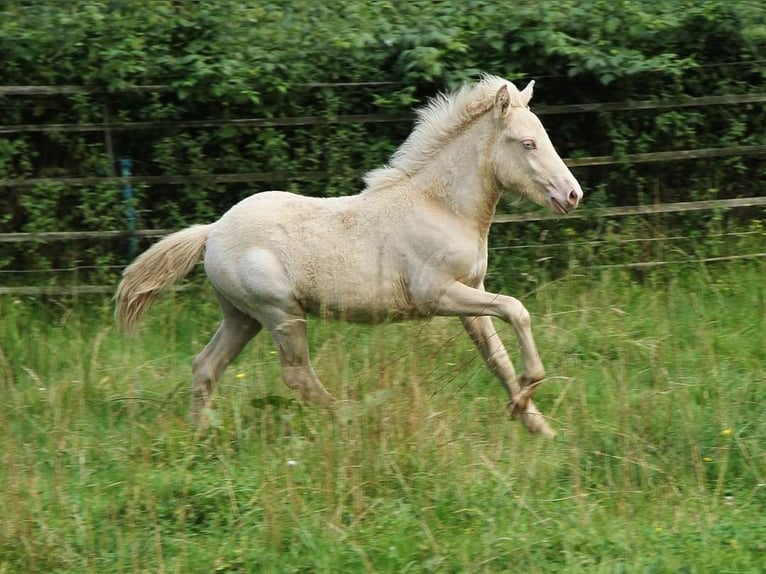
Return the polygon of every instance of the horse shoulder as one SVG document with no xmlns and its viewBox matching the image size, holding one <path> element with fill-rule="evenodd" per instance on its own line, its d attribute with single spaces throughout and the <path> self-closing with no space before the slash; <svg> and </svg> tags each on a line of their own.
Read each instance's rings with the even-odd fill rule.
<svg viewBox="0 0 766 574">
<path fill-rule="evenodd" d="M 457 280 L 470 283 L 480 282 L 486 273 L 487 263 L 487 240 L 478 230 L 452 213 L 438 206 L 423 204 L 404 217 L 395 234 L 392 234 L 390 247 L 406 264 L 407 274 L 411 281 L 416 277 L 427 284 Z"/>
</svg>

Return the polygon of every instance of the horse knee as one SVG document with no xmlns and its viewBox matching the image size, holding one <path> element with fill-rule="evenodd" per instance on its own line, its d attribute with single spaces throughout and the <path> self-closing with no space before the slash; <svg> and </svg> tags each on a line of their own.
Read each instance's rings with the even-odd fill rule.
<svg viewBox="0 0 766 574">
<path fill-rule="evenodd" d="M 515 317 L 515 323 L 521 328 L 527 329 L 531 327 L 531 316 L 527 309 L 521 304 L 520 307 Z"/>
<path fill-rule="evenodd" d="M 531 328 L 531 315 L 523 304 L 515 298 L 509 297 L 505 308 L 506 310 L 506 320 L 517 330 L 525 330 Z"/>
</svg>

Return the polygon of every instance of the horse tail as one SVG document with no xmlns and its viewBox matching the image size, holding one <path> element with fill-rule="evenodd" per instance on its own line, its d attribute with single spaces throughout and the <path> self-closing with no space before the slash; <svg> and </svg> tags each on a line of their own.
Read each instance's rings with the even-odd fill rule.
<svg viewBox="0 0 766 574">
<path fill-rule="evenodd" d="M 158 294 L 188 275 L 203 254 L 211 225 L 196 225 L 167 236 L 155 244 L 142 254 L 123 271 L 122 278 L 115 296 L 116 302 L 115 317 L 124 330 L 129 333 L 134 333 L 144 315 Z"/>
</svg>

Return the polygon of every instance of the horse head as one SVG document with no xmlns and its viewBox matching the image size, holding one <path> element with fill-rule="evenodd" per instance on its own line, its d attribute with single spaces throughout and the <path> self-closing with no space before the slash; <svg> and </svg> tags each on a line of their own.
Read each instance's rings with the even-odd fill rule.
<svg viewBox="0 0 766 574">
<path fill-rule="evenodd" d="M 531 81 L 521 92 L 510 82 L 504 84 L 495 94 L 493 108 L 495 134 L 491 146 L 491 162 L 495 176 L 502 187 L 507 188 L 558 214 L 566 214 L 578 206 L 583 194 L 579 183 L 556 151 L 541 121 L 527 106 L 532 96 L 534 81 Z"/>
</svg>

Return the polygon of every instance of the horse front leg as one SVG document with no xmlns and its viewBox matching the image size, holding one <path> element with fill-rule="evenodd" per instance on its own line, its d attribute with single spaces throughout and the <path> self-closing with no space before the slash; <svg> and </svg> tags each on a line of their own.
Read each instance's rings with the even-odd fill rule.
<svg viewBox="0 0 766 574">
<path fill-rule="evenodd" d="M 504 295 L 489 293 L 480 288 L 474 288 L 459 282 L 454 282 L 444 290 L 438 300 L 431 305 L 431 313 L 438 315 L 451 315 L 469 318 L 483 317 L 486 319 L 462 322 L 480 350 L 485 361 L 503 382 L 511 398 L 512 414 L 516 415 L 521 414 L 526 426 L 532 431 L 551 436 L 554 432 L 545 424 L 546 430 L 531 421 L 537 420 L 544 421 L 538 409 L 532 404 L 533 410 L 530 410 L 530 401 L 536 389 L 536 384 L 544 378 L 544 369 L 531 330 L 531 319 L 527 310 L 518 299 Z M 490 316 L 497 317 L 510 324 L 515 330 L 519 344 L 522 366 L 522 373 L 517 379 L 510 360 L 491 323 Z"/>
<path fill-rule="evenodd" d="M 522 401 L 522 394 L 525 407 L 520 412 L 523 424 L 531 432 L 550 437 L 555 437 L 555 431 L 550 427 L 542 414 L 533 402 L 528 389 L 534 390 L 534 386 L 525 388 L 520 386 L 515 374 L 515 370 L 507 352 L 495 329 L 490 317 L 484 316 L 467 316 L 461 318 L 461 322 L 480 353 L 486 365 L 495 375 L 507 391 L 511 404 L 513 416 L 519 415 L 519 406 Z"/>
</svg>

